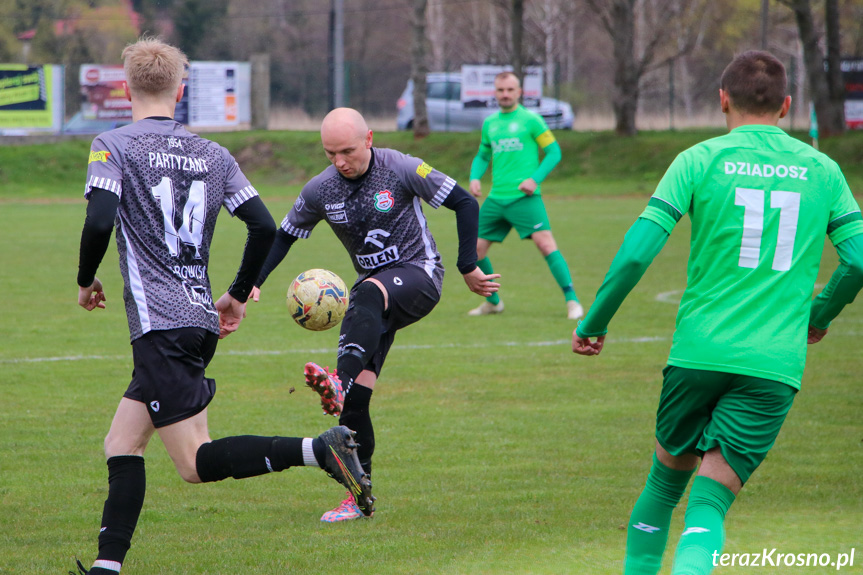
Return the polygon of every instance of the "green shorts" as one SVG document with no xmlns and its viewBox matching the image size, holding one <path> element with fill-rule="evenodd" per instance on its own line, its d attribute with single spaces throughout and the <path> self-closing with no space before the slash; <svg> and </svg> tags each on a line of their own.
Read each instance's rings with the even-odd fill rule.
<svg viewBox="0 0 863 575">
<path fill-rule="evenodd" d="M 535 232 L 551 229 L 549 219 L 541 196 L 532 195 L 521 198 L 509 203 L 504 203 L 489 197 L 482 204 L 479 215 L 479 237 L 492 242 L 502 242 L 511 229 L 515 228 L 521 239 L 529 238 Z"/>
<path fill-rule="evenodd" d="M 664 378 L 656 420 L 656 439 L 662 447 L 675 456 L 693 453 L 701 456 L 708 450 L 718 447 L 725 459 L 744 484 L 764 459 L 774 443 L 795 397 L 797 389 L 777 381 L 729 373 L 668 366 L 663 371 Z"/>
</svg>

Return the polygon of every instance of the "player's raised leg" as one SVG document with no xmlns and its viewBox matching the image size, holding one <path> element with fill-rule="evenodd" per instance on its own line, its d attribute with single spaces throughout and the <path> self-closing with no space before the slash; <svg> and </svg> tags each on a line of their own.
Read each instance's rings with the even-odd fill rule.
<svg viewBox="0 0 863 575">
<path fill-rule="evenodd" d="M 378 349 L 383 328 L 383 315 L 387 306 L 387 292 L 381 283 L 374 279 L 368 279 L 355 288 L 351 294 L 349 306 L 342 323 L 336 372 L 332 373 L 313 362 L 307 363 L 304 371 L 306 384 L 320 395 L 323 409 L 325 413 L 336 416 L 341 414 L 347 395 L 356 379 L 365 368 L 366 364 Z"/>
</svg>

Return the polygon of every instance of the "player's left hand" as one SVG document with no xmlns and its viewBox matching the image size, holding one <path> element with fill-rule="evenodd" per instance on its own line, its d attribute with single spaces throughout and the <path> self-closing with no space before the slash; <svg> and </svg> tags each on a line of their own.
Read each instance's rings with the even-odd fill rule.
<svg viewBox="0 0 863 575">
<path fill-rule="evenodd" d="M 500 284 L 490 280 L 501 278 L 500 274 L 491 274 L 487 275 L 483 273 L 481 269 L 478 267 L 472 271 L 463 275 L 463 277 L 468 287 L 472 292 L 485 297 L 488 297 L 499 290 Z"/>
<path fill-rule="evenodd" d="M 224 338 L 237 330 L 242 320 L 245 316 L 246 303 L 241 302 L 226 292 L 220 297 L 215 306 L 219 314 L 220 339 Z"/>
<path fill-rule="evenodd" d="M 529 178 L 519 183 L 518 189 L 522 192 L 527 196 L 531 196 L 535 191 L 538 185 L 536 181 L 531 178 Z"/>
<path fill-rule="evenodd" d="M 807 344 L 814 344 L 819 342 L 827 335 L 828 329 L 821 329 L 810 325 L 808 328 Z"/>
<path fill-rule="evenodd" d="M 104 309 L 106 307 L 104 303 L 106 299 L 101 282 L 98 278 L 94 278 L 93 285 L 86 287 L 79 287 L 78 304 L 86 310 L 91 311 L 96 308 L 100 308 Z"/>
<path fill-rule="evenodd" d="M 589 356 L 599 355 L 603 349 L 605 337 L 604 335 L 596 337 L 596 341 L 592 342 L 591 338 L 578 336 L 574 330 L 572 341 L 572 348 L 573 352 L 580 355 Z"/>
</svg>

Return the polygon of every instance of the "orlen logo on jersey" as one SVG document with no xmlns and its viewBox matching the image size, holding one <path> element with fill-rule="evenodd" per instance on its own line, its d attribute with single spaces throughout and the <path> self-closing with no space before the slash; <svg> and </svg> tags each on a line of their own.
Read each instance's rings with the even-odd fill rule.
<svg viewBox="0 0 863 575">
<path fill-rule="evenodd" d="M 97 161 L 105 163 L 107 161 L 107 157 L 111 154 L 107 151 L 92 151 L 89 155 L 89 159 L 88 164 Z"/>
<path fill-rule="evenodd" d="M 382 251 L 370 254 L 361 255 L 357 253 L 356 258 L 360 266 L 365 269 L 374 269 L 386 265 L 399 259 L 399 255 L 397 246 L 392 246 L 384 249 L 385 244 L 380 240 L 390 237 L 390 233 L 381 229 L 375 229 L 369 231 L 364 241 L 365 244 L 371 244 L 382 249 Z"/>
<path fill-rule="evenodd" d="M 388 190 L 384 190 L 377 193 L 374 197 L 375 201 L 374 206 L 377 210 L 383 212 L 387 212 L 391 210 L 394 205 L 394 199 L 391 192 Z"/>
<path fill-rule="evenodd" d="M 386 265 L 399 259 L 399 255 L 397 246 L 391 246 L 380 252 L 364 255 L 356 255 L 356 258 L 360 266 L 365 269 L 375 269 Z"/>
</svg>

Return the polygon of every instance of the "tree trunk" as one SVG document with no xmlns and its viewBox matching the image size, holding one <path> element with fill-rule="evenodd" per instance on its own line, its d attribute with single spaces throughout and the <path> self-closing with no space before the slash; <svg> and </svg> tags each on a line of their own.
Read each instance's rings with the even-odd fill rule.
<svg viewBox="0 0 863 575">
<path fill-rule="evenodd" d="M 413 17 L 412 21 L 413 33 L 411 55 L 411 75 L 413 82 L 414 118 L 413 123 L 413 132 L 415 140 L 428 136 L 430 132 L 425 98 L 426 94 L 426 75 L 428 71 L 426 61 L 426 16 L 427 0 L 413 0 Z"/>
<path fill-rule="evenodd" d="M 827 120 L 830 125 L 830 133 L 842 134 L 845 129 L 844 104 L 845 96 L 844 84 L 841 69 L 841 53 L 840 18 L 837 0 L 825 0 L 825 19 L 827 54 L 827 81 L 829 96 L 829 116 Z"/>
<path fill-rule="evenodd" d="M 510 14 L 512 38 L 512 61 L 513 71 L 517 76 L 523 86 L 523 73 L 524 69 L 522 43 L 523 45 L 523 29 L 524 7 L 524 0 L 512 0 L 511 10 Z"/>
<path fill-rule="evenodd" d="M 615 65 L 614 74 L 615 95 L 613 101 L 613 107 L 616 121 L 615 130 L 618 135 L 631 136 L 637 134 L 636 123 L 636 116 L 639 94 L 639 72 L 634 53 L 635 16 L 634 11 L 634 0 L 614 0 L 610 17 L 612 26 L 615 31 L 612 35 Z"/>
<path fill-rule="evenodd" d="M 815 29 L 811 8 L 809 0 L 788 0 L 785 4 L 791 8 L 795 15 L 802 47 L 807 77 L 810 89 L 810 95 L 813 102 L 817 118 L 820 137 L 828 137 L 836 134 L 835 125 L 831 120 L 830 96 L 824 66 L 824 58 L 818 44 L 818 35 Z"/>
</svg>

